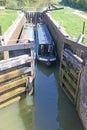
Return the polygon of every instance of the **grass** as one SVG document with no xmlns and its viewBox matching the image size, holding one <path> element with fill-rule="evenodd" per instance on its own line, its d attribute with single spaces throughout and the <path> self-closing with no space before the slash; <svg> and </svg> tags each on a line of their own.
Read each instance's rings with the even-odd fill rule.
<svg viewBox="0 0 87 130">
<path fill-rule="evenodd" d="M 17 11 L 13 10 L 0 9 L 0 25 L 2 29 L 2 34 L 4 34 L 4 33 L 13 22 L 16 18 L 17 16 Z"/>
<path fill-rule="evenodd" d="M 57 21 L 59 25 L 63 27 L 66 32 L 68 33 L 71 38 L 77 38 L 79 35 L 80 34 L 82 33 L 83 25 L 84 20 L 85 22 L 85 26 L 86 24 L 85 29 L 85 33 L 84 31 L 85 35 L 86 38 L 87 34 L 87 20 L 73 13 L 75 10 L 71 8 L 66 8 L 68 7 L 64 8 L 63 10 L 59 10 L 51 12 L 51 16 Z M 87 43 L 87 39 L 86 40 L 85 38 L 84 43 Z"/>
<path fill-rule="evenodd" d="M 85 28 L 85 33 L 84 31 L 85 35 L 85 38 L 84 43 L 86 43 L 87 45 L 87 37 L 86 39 L 87 35 L 87 20 L 73 13 L 75 10 L 71 8 L 67 8 L 67 7 L 61 10 L 52 11 L 51 14 L 51 15 L 58 23 L 58 25 L 59 23 L 61 27 L 62 26 L 67 33 L 68 33 L 71 38 L 77 38 L 79 35 L 80 34 L 82 33 L 83 24 L 84 20 L 86 25 Z M 4 34 L 4 33 L 13 22 L 16 18 L 17 16 L 17 11 L 13 10 L 10 10 L 0 9 L 0 25 L 2 28 L 2 34 Z M 84 15 L 87 15 L 87 14 L 83 12 Z M 59 5 L 58 7 L 60 7 Z M 81 13 L 82 15 L 82 12 Z"/>
</svg>

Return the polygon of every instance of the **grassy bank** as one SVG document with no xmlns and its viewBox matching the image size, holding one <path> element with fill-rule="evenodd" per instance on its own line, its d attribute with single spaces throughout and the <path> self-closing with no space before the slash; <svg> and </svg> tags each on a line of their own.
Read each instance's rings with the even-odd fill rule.
<svg viewBox="0 0 87 130">
<path fill-rule="evenodd" d="M 16 18 L 17 16 L 17 11 L 13 10 L 0 9 L 0 25 L 2 28 L 2 34 L 4 34 L 4 33 L 13 22 Z"/>
<path fill-rule="evenodd" d="M 71 38 L 77 38 L 80 33 L 81 35 L 83 27 L 83 23 L 85 20 L 85 26 L 86 24 L 85 29 L 85 33 L 84 31 L 85 35 L 85 38 L 84 43 L 87 43 L 87 38 L 86 40 L 87 34 L 87 19 L 83 18 L 82 17 L 77 15 L 73 12 L 75 12 L 75 10 L 71 8 L 66 7 L 62 10 L 59 10 L 51 12 L 51 16 L 57 21 L 59 25 L 63 27 L 66 32 L 68 33 Z M 85 13 L 84 15 L 86 15 Z"/>
</svg>

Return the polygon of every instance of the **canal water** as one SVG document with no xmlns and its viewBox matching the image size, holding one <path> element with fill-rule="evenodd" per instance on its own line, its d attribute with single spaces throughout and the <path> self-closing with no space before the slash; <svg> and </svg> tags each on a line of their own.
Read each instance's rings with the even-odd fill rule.
<svg viewBox="0 0 87 130">
<path fill-rule="evenodd" d="M 36 63 L 36 74 L 34 90 L 34 95 L 29 97 L 29 96 L 2 109 L 0 109 L 0 130 L 84 130 L 82 126 L 78 116 L 76 112 L 75 108 L 71 102 L 68 99 L 64 93 L 61 89 L 59 85 L 59 67 L 56 65 L 49 68 L 38 63 Z"/>
</svg>

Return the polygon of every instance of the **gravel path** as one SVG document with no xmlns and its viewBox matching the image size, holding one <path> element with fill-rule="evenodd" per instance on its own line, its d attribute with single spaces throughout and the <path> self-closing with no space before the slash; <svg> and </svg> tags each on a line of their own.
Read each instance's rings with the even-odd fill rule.
<svg viewBox="0 0 87 130">
<path fill-rule="evenodd" d="M 85 19 L 87 19 L 87 15 L 86 17 L 85 15 L 80 13 L 80 11 L 77 11 L 77 10 L 73 12 L 75 14 Z"/>
</svg>

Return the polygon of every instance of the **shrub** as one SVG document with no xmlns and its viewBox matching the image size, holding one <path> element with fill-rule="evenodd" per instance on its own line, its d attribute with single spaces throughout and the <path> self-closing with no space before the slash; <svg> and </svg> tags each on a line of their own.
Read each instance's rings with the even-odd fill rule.
<svg viewBox="0 0 87 130">
<path fill-rule="evenodd" d="M 6 6 L 8 8 L 17 8 L 17 1 L 9 1 L 11 0 L 7 1 Z"/>
</svg>

